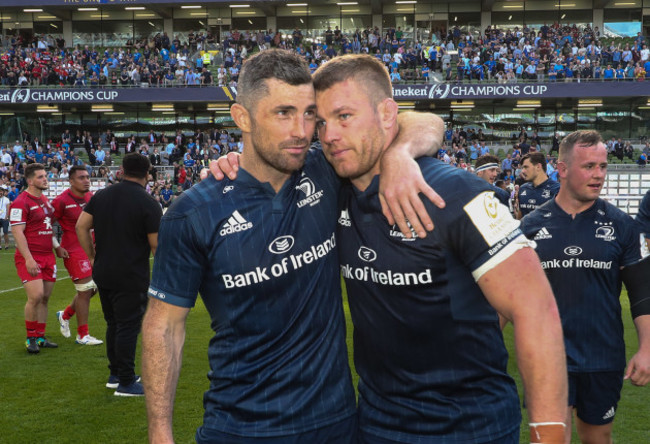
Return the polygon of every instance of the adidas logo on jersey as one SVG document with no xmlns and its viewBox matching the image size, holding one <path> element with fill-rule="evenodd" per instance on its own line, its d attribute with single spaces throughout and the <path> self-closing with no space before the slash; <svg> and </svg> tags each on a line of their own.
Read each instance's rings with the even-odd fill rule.
<svg viewBox="0 0 650 444">
<path fill-rule="evenodd" d="M 615 408 L 612 406 L 602 418 L 604 420 L 606 420 L 614 417 L 615 415 Z"/>
<path fill-rule="evenodd" d="M 341 211 L 341 214 L 338 220 L 338 224 L 348 227 L 352 226 L 351 225 L 351 220 L 349 215 L 349 211 L 346 209 Z"/>
<path fill-rule="evenodd" d="M 538 231 L 533 240 L 539 240 L 550 239 L 553 237 L 552 236 L 544 226 L 542 229 Z"/>
<path fill-rule="evenodd" d="M 236 209 L 226 223 L 222 227 L 220 231 L 220 235 L 223 236 L 247 230 L 253 227 L 252 222 L 248 222 Z"/>
</svg>

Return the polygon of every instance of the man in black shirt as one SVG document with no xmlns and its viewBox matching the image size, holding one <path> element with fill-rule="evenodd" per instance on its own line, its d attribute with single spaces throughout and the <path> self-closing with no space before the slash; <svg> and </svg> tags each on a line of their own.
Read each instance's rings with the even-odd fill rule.
<svg viewBox="0 0 650 444">
<path fill-rule="evenodd" d="M 123 162 L 123 181 L 97 192 L 84 209 L 76 225 L 77 235 L 82 246 L 93 265 L 93 278 L 98 287 L 105 319 L 107 323 L 106 342 L 110 373 L 107 388 L 116 388 L 115 396 L 144 396 L 144 391 L 134 370 L 137 338 L 146 306 L 150 272 L 149 267 L 150 253 L 154 253 L 157 246 L 157 234 L 162 212 L 160 206 L 145 190 L 150 163 L 148 157 L 135 153 L 125 155 Z M 94 246 L 90 232 L 94 227 L 96 246 Z"/>
</svg>

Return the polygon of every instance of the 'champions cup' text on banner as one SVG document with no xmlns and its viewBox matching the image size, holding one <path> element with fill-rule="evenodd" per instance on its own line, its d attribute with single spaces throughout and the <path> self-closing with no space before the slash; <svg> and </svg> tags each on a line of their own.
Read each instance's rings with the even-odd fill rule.
<svg viewBox="0 0 650 444">
<path fill-rule="evenodd" d="M 393 85 L 393 95 L 395 99 L 448 100 L 468 99 L 472 100 L 502 98 L 534 98 L 538 99 L 549 98 L 580 97 L 608 97 L 643 96 L 648 94 L 648 87 L 641 82 L 629 83 L 607 83 L 607 88 L 603 88 L 603 82 L 597 82 L 569 83 L 560 82 L 556 83 L 500 84 L 470 84 L 438 83 L 430 85 Z"/>
<path fill-rule="evenodd" d="M 234 101 L 236 94 L 236 89 L 227 87 L 195 87 L 147 88 L 134 87 L 112 88 L 94 88 L 83 87 L 79 88 L 64 88 L 56 89 L 34 88 L 0 88 L 0 104 L 50 104 L 73 103 L 136 103 L 159 102 L 227 102 Z"/>
</svg>

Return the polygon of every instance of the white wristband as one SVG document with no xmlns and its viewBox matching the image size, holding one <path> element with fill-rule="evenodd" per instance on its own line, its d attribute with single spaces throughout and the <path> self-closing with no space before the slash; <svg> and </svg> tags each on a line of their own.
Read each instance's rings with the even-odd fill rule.
<svg viewBox="0 0 650 444">
<path fill-rule="evenodd" d="M 60 244 L 55 236 L 52 237 L 52 242 L 53 246 L 55 249 L 61 246 L 60 245 Z"/>
</svg>

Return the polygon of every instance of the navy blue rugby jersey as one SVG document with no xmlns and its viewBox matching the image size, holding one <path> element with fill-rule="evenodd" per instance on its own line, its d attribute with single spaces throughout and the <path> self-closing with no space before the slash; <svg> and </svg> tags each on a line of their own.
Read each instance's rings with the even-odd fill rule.
<svg viewBox="0 0 650 444">
<path fill-rule="evenodd" d="M 645 195 L 641 202 L 636 218 L 637 222 L 640 224 L 642 232 L 648 237 L 650 238 L 650 190 L 648 190 Z"/>
<path fill-rule="evenodd" d="M 518 195 L 519 207 L 522 217 L 528 214 L 556 196 L 560 188 L 560 183 L 551 179 L 548 179 L 535 188 L 532 182 L 527 182 L 520 187 Z"/>
<path fill-rule="evenodd" d="M 495 194 L 495 195 L 500 202 L 504 205 L 509 208 L 510 197 L 510 193 L 507 191 L 503 189 L 496 186 L 493 186 Z"/>
<path fill-rule="evenodd" d="M 490 184 L 467 172 L 449 166 L 435 159 L 421 158 L 418 162 L 427 181 L 448 203 L 443 211 L 425 201 L 436 228 L 424 238 L 407 239 L 395 226 L 389 225 L 381 212 L 378 196 L 378 175 L 364 193 L 351 186 L 344 186 L 339 204 L 340 214 L 337 233 L 342 274 L 345 280 L 354 328 L 354 352 L 356 368 L 359 374 L 359 419 L 362 432 L 400 442 L 415 443 L 463 442 L 476 443 L 496 440 L 517 429 L 521 418 L 516 387 L 506 370 L 508 356 L 495 312 L 476 283 L 480 276 L 503 261 L 518 249 L 531 244 L 522 234 L 507 208 L 499 203 Z"/>
<path fill-rule="evenodd" d="M 310 151 L 303 170 L 293 174 L 277 195 L 268 183 L 261 183 L 241 168 L 235 181 L 208 179 L 187 191 L 169 209 L 162 220 L 149 296 L 177 306 L 192 307 L 199 292 L 211 317 L 211 328 L 216 332 L 209 345 L 210 386 L 204 397 L 204 427 L 240 436 L 257 437 L 292 435 L 332 424 L 355 414 L 355 398 L 347 357 L 336 239 L 337 201 L 340 182 L 320 151 Z"/>
<path fill-rule="evenodd" d="M 537 251 L 556 298 L 564 331 L 568 370 L 574 372 L 620 371 L 626 366 L 620 299 L 622 283 L 620 269 L 642 260 L 647 254 L 645 243 L 639 229 L 630 216 L 600 198 L 587 210 L 572 217 L 559 207 L 554 199 L 522 219 L 522 231 L 537 243 Z"/>
</svg>

